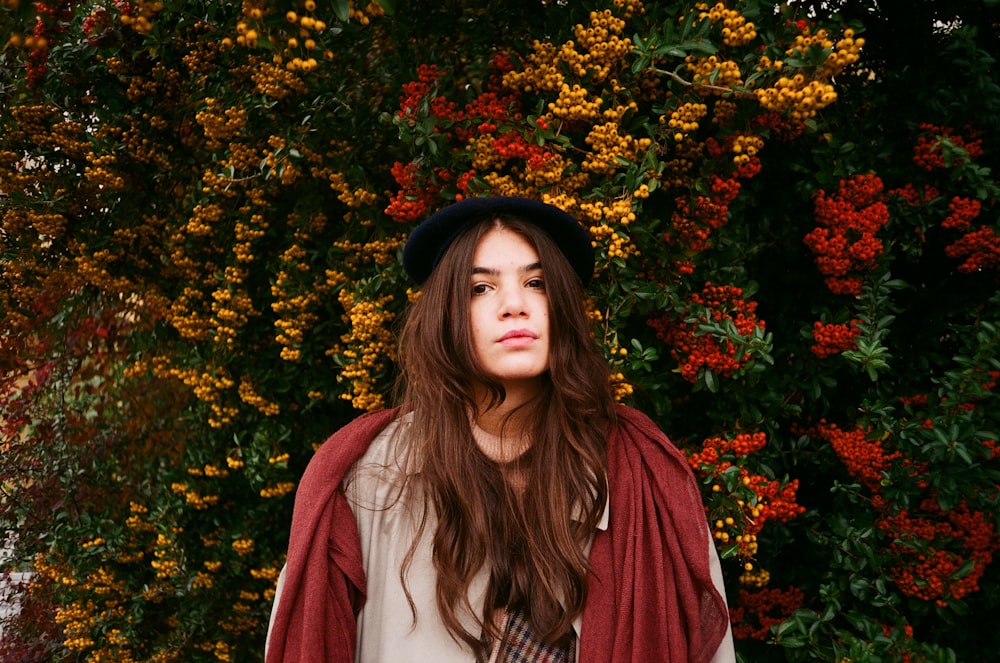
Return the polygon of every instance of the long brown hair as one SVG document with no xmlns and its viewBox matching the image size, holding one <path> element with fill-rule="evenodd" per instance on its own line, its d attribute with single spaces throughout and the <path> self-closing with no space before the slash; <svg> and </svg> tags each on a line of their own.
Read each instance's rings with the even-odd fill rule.
<svg viewBox="0 0 1000 663">
<path fill-rule="evenodd" d="M 400 340 L 401 385 L 403 410 L 413 414 L 408 434 L 417 472 L 411 477 L 438 520 L 433 535 L 433 559 L 438 575 L 436 603 L 448 631 L 478 653 L 483 649 L 479 633 L 469 633 L 462 625 L 462 617 L 477 614 L 468 597 L 471 579 L 485 566 L 490 570 L 479 627 L 491 636 L 498 635 L 491 616 L 496 608 L 512 607 L 524 610 L 536 632 L 550 643 L 562 642 L 586 603 L 588 562 L 584 549 L 602 515 L 607 496 L 606 434 L 615 414 L 608 366 L 597 346 L 584 307 L 584 294 L 578 278 L 553 240 L 536 226 L 513 217 L 493 218 L 466 229 L 449 247 L 408 313 Z M 502 469 L 476 447 L 469 418 L 483 405 L 474 398 L 485 386 L 496 405 L 504 401 L 504 389 L 481 368 L 473 347 L 470 314 L 472 257 L 482 236 L 500 226 L 522 235 L 539 253 L 549 306 L 549 367 L 539 395 L 517 411 L 532 443 L 521 464 L 528 477 L 523 492 L 515 492 L 504 478 Z M 408 559 L 412 556 L 427 522 L 426 509 Z M 405 588 L 408 560 L 401 574 Z"/>
</svg>

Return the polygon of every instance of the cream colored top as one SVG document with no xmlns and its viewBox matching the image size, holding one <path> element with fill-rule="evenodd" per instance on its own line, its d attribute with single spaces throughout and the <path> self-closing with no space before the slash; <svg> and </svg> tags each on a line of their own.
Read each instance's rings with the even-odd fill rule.
<svg viewBox="0 0 1000 663">
<path fill-rule="evenodd" d="M 431 539 L 437 523 L 434 513 L 428 513 L 423 535 L 409 566 L 406 580 L 417 618 L 415 622 L 399 575 L 422 514 L 412 513 L 409 505 L 421 501 L 400 499 L 402 482 L 405 435 L 394 436 L 400 422 L 393 422 L 375 438 L 366 452 L 355 464 L 345 481 L 345 491 L 356 517 L 367 584 L 366 602 L 358 618 L 356 663 L 474 663 L 475 655 L 467 645 L 454 639 L 440 618 L 436 603 L 436 572 L 433 565 Z M 488 581 L 488 571 L 485 567 L 471 582 L 468 602 L 478 613 L 465 615 L 463 625 L 472 633 L 481 621 L 482 598 Z M 735 663 L 735 652 L 730 629 L 711 663 Z M 721 568 L 714 545 L 709 538 L 708 544 L 713 582 L 725 597 Z M 282 571 L 275 597 L 272 619 L 280 599 L 284 575 Z M 597 527 L 602 530 L 608 528 L 609 514 L 607 506 Z M 573 622 L 579 636 L 582 626 L 582 615 Z"/>
</svg>

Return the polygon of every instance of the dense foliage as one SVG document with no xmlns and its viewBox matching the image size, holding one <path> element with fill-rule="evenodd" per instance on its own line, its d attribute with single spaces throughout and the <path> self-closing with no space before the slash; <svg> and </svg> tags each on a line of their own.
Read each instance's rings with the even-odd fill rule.
<svg viewBox="0 0 1000 663">
<path fill-rule="evenodd" d="M 649 412 L 685 452 L 703 485 L 710 525 L 722 553 L 739 656 L 746 661 L 987 661 L 1000 644 L 987 620 L 996 610 L 1000 437 L 1000 227 L 996 170 L 1000 149 L 997 18 L 993 2 L 646 3 L 637 0 L 326 3 L 309 0 L 184 1 L 0 1 L 0 370 L 0 519 L 11 549 L 3 571 L 31 571 L 30 582 L 14 587 L 22 609 L 4 624 L 3 660 L 132 661 L 260 660 L 274 583 L 281 567 L 296 482 L 315 447 L 353 415 L 391 403 L 395 322 L 413 292 L 398 264 L 398 249 L 414 224 L 452 199 L 492 193 L 526 195 L 559 205 L 589 226 L 599 256 L 590 302 L 597 336 L 620 379 L 619 397 Z"/>
</svg>

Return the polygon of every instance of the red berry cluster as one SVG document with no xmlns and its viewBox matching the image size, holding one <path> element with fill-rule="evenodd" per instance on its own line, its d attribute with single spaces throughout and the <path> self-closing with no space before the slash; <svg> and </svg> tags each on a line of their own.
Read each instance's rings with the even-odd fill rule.
<svg viewBox="0 0 1000 663">
<path fill-rule="evenodd" d="M 756 433 L 740 433 L 730 440 L 719 437 L 708 438 L 703 441 L 702 451 L 689 455 L 688 459 L 693 469 L 699 469 L 704 465 L 718 467 L 720 471 L 724 471 L 733 465 L 729 460 L 719 460 L 727 455 L 738 457 L 744 457 L 763 448 L 766 444 L 766 434 L 762 432 Z"/>
<path fill-rule="evenodd" d="M 962 272 L 971 273 L 987 269 L 1000 270 L 1000 237 L 992 227 L 984 226 L 976 230 L 967 233 L 958 240 L 945 248 L 945 253 L 950 257 L 956 259 L 964 259 L 957 269 Z"/>
<path fill-rule="evenodd" d="M 787 620 L 793 612 L 804 605 L 805 596 L 801 589 L 790 587 L 788 589 L 766 588 L 752 590 L 742 589 L 737 594 L 735 605 L 731 607 L 730 614 L 734 638 L 744 640 L 765 640 L 773 627 Z"/>
<path fill-rule="evenodd" d="M 398 222 L 407 224 L 417 222 L 425 218 L 437 201 L 437 195 L 441 187 L 425 180 L 420 174 L 419 166 L 413 162 L 408 163 L 396 162 L 393 166 L 391 171 L 394 178 L 400 186 L 400 191 L 391 198 L 385 212 L 389 216 Z"/>
<path fill-rule="evenodd" d="M 804 237 L 804 242 L 816 256 L 815 261 L 829 289 L 836 294 L 860 294 L 862 282 L 861 274 L 874 268 L 883 250 L 883 244 L 875 235 L 889 220 L 888 208 L 882 199 L 883 183 L 877 176 L 868 174 L 841 181 L 838 193 L 830 197 L 821 189 L 814 197 L 815 214 L 820 225 Z"/>
<path fill-rule="evenodd" d="M 956 600 L 979 589 L 979 582 L 994 553 L 1000 550 L 1000 540 L 990 519 L 984 512 L 971 510 L 963 501 L 951 510 L 942 509 L 938 500 L 930 495 L 913 511 L 902 510 L 895 514 L 882 515 L 875 524 L 892 542 L 888 548 L 896 560 L 889 571 L 902 593 L 947 607 L 949 600 Z M 885 508 L 886 504 L 880 497 L 872 501 L 877 508 Z M 963 570 L 968 560 L 972 560 L 972 570 L 967 572 Z"/>
<path fill-rule="evenodd" d="M 982 445 L 989 450 L 989 457 L 992 461 L 1000 457 L 1000 447 L 998 445 L 996 440 L 983 440 Z"/>
<path fill-rule="evenodd" d="M 755 495 L 755 499 L 732 495 L 740 509 L 734 513 L 730 499 L 710 502 L 706 507 L 710 521 L 717 521 L 716 538 L 726 542 L 736 541 L 738 554 L 745 559 L 752 559 L 756 553 L 756 538 L 767 521 L 773 519 L 784 523 L 806 511 L 795 501 L 799 483 L 797 479 L 784 484 L 750 472 L 742 463 L 743 459 L 766 446 L 767 438 L 765 432 L 741 433 L 730 439 L 715 437 L 705 439 L 699 452 L 686 452 L 689 464 L 697 475 L 713 484 L 713 494 L 721 493 L 726 482 L 722 476 L 731 476 L 735 470 L 739 490 L 749 490 Z"/>
<path fill-rule="evenodd" d="M 426 65 L 419 65 L 417 69 L 418 80 L 405 83 L 402 87 L 403 93 L 400 98 L 400 109 L 397 114 L 401 117 L 416 115 L 424 98 L 431 93 L 433 86 L 445 74 L 435 65 Z"/>
<path fill-rule="evenodd" d="M 750 475 L 748 485 L 758 496 L 760 511 L 755 530 L 751 528 L 751 533 L 756 533 L 767 520 L 773 519 L 779 522 L 786 522 L 800 515 L 805 512 L 805 507 L 797 503 L 797 492 L 799 485 L 799 479 L 793 479 L 784 484 L 777 480 L 772 480 L 760 475 Z"/>
<path fill-rule="evenodd" d="M 814 322 L 812 333 L 815 344 L 811 346 L 812 353 L 821 359 L 856 348 L 856 338 L 862 331 L 857 327 L 861 320 L 852 320 L 849 324 L 824 323 L 820 321 Z"/>
<path fill-rule="evenodd" d="M 34 88 L 38 86 L 48 69 L 48 62 L 49 54 L 55 38 L 61 33 L 65 31 L 71 17 L 74 3 L 67 0 L 51 0 L 35 2 L 36 16 L 36 21 L 33 33 L 34 45 L 28 56 L 28 60 L 26 64 L 26 80 L 29 88 Z"/>
<path fill-rule="evenodd" d="M 526 162 L 529 169 L 537 170 L 542 168 L 552 156 L 550 152 L 537 144 L 531 143 L 520 134 L 515 132 L 511 132 L 496 138 L 493 146 L 499 156 L 506 160 L 522 159 Z"/>
<path fill-rule="evenodd" d="M 441 121 L 434 129 L 447 141 L 465 144 L 476 137 L 497 134 L 500 125 L 522 121 L 520 98 L 517 93 L 505 91 L 502 84 L 502 75 L 514 68 L 507 56 L 495 56 L 491 61 L 485 90 L 462 108 L 437 92 L 437 84 L 447 74 L 434 64 L 418 66 L 418 79 L 403 86 L 398 117 L 413 118 L 425 105 L 430 116 Z M 469 188 L 476 176 L 474 169 L 457 172 L 438 169 L 430 176 L 420 177 L 418 165 L 397 163 L 391 172 L 401 188 L 392 198 L 385 212 L 399 223 L 410 223 L 421 220 L 439 203 L 444 182 L 453 180 L 458 191 L 455 199 L 460 199 L 469 193 Z M 523 160 L 528 169 L 541 170 L 551 158 L 551 153 L 516 131 L 500 133 L 491 144 L 491 149 L 504 161 Z M 544 122 L 537 125 L 540 130 L 545 130 Z"/>
<path fill-rule="evenodd" d="M 966 152 L 968 160 L 974 161 L 983 154 L 982 139 L 977 137 L 976 132 L 970 132 L 970 138 L 968 139 L 957 133 L 952 128 L 938 126 L 928 123 L 922 123 L 919 128 L 925 133 L 919 137 L 915 146 L 913 160 L 916 165 L 929 172 L 937 168 L 955 167 L 955 163 L 948 164 L 941 148 L 941 143 L 946 140 L 954 146 Z"/>
<path fill-rule="evenodd" d="M 869 431 L 859 429 L 849 430 L 842 430 L 835 424 L 823 420 L 806 432 L 811 437 L 825 441 L 830 444 L 834 451 L 846 467 L 850 475 L 874 493 L 881 493 L 883 474 L 889 471 L 893 462 L 903 455 L 897 451 L 889 453 L 884 450 L 882 441 L 868 438 Z"/>
<path fill-rule="evenodd" d="M 926 407 L 928 400 L 927 394 L 916 394 L 912 396 L 901 396 L 897 399 L 905 406 L 908 406 L 918 408 Z"/>
<path fill-rule="evenodd" d="M 921 190 L 911 183 L 906 183 L 901 187 L 887 191 L 887 195 L 900 197 L 909 205 L 914 207 L 924 205 L 940 196 L 940 191 L 935 187 L 928 184 Z"/>
<path fill-rule="evenodd" d="M 699 324 L 711 322 L 720 323 L 731 321 L 741 336 L 750 336 L 757 327 L 764 329 L 764 320 L 757 320 L 755 314 L 757 302 L 743 300 L 743 289 L 732 286 L 717 286 L 707 282 L 702 291 L 691 296 L 690 300 L 691 308 L 704 310 L 695 323 L 686 321 L 689 316 L 683 314 L 679 319 L 666 316 L 652 320 L 648 323 L 656 330 L 657 337 L 671 347 L 671 355 L 679 362 L 681 375 L 690 382 L 696 382 L 701 371 L 707 369 L 722 377 L 730 377 L 745 364 L 749 358 L 737 359 L 737 348 L 725 340 L 720 340 L 699 330 Z"/>
<path fill-rule="evenodd" d="M 771 111 L 754 117 L 752 121 L 753 125 L 767 130 L 768 136 L 769 137 L 782 142 L 787 142 L 799 137 L 805 130 L 805 121 L 786 117 L 784 114 Z"/>
<path fill-rule="evenodd" d="M 710 192 L 691 199 L 686 196 L 679 196 L 676 200 L 676 210 L 671 217 L 671 229 L 664 234 L 664 238 L 667 243 L 677 245 L 686 252 L 702 252 L 710 247 L 710 234 L 727 223 L 729 216 L 729 206 L 740 191 L 740 183 L 734 178 L 724 179 L 713 174 L 711 182 Z"/>
<path fill-rule="evenodd" d="M 979 216 L 981 209 L 981 205 L 978 200 L 956 196 L 954 196 L 949 204 L 949 214 L 941 223 L 941 228 L 954 229 L 963 232 L 970 230 L 971 226 L 971 222 Z"/>
</svg>

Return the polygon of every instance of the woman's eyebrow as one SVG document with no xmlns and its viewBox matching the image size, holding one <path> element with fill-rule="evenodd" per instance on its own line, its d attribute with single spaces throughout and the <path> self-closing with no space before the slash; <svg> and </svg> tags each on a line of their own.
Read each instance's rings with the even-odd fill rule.
<svg viewBox="0 0 1000 663">
<path fill-rule="evenodd" d="M 473 266 L 472 270 L 472 274 L 484 274 L 492 276 L 496 276 L 500 274 L 497 268 Z M 524 273 L 543 269 L 542 268 L 541 262 L 536 262 L 523 266 L 518 269 L 519 273 Z"/>
</svg>

